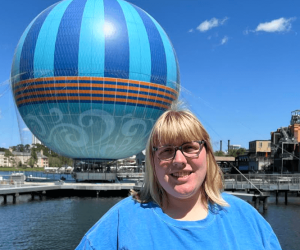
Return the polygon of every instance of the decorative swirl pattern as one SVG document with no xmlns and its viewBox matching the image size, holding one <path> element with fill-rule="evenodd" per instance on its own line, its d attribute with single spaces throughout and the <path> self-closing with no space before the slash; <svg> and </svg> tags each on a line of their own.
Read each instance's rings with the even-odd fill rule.
<svg viewBox="0 0 300 250">
<path fill-rule="evenodd" d="M 143 118 L 138 118 L 132 113 L 121 116 L 115 116 L 105 110 L 97 109 L 87 110 L 79 114 L 62 113 L 66 110 L 64 107 L 58 108 L 50 108 L 46 114 L 39 112 L 37 116 L 30 114 L 24 116 L 24 120 L 30 129 L 42 143 L 46 144 L 50 148 L 63 155 L 78 159 L 83 158 L 112 159 L 126 158 L 139 152 L 144 149 L 151 129 L 156 119 L 155 117 Z"/>
<path fill-rule="evenodd" d="M 46 129 L 44 125 L 36 116 L 29 114 L 24 119 L 24 121 L 28 127 L 29 127 L 31 131 L 35 131 L 36 135 L 39 139 L 42 138 L 44 138 L 46 135 Z"/>
</svg>

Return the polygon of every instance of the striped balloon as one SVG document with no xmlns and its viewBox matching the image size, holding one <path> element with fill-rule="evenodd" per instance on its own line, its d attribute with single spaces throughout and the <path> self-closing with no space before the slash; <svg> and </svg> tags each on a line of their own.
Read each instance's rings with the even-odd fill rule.
<svg viewBox="0 0 300 250">
<path fill-rule="evenodd" d="M 35 136 L 51 149 L 65 156 L 77 159 L 118 159 L 127 157 L 137 153 L 144 149 L 147 138 L 155 121 L 171 104 L 177 98 L 180 84 L 178 63 L 174 49 L 168 37 L 160 25 L 148 14 L 140 8 L 122 0 L 64 0 L 51 6 L 38 15 L 25 30 L 16 48 L 11 71 L 11 81 L 16 104 L 26 124 Z"/>
</svg>

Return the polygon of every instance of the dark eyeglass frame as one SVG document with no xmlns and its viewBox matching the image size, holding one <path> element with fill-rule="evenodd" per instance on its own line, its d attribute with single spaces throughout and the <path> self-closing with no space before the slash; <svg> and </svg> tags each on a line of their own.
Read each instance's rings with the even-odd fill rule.
<svg viewBox="0 0 300 250">
<path fill-rule="evenodd" d="M 199 155 L 203 147 L 202 148 L 202 144 L 204 146 L 206 145 L 206 141 L 204 140 L 199 140 L 201 141 L 196 141 L 186 142 L 179 146 L 167 145 L 166 145 L 159 147 L 152 147 L 153 153 L 153 154 L 159 149 L 166 147 L 173 147 L 175 149 L 173 157 L 165 159 L 161 159 L 157 156 L 158 159 L 162 161 L 170 161 L 174 159 L 176 154 L 177 150 L 180 150 L 185 157 L 188 158 L 198 158 Z M 186 156 L 184 152 L 183 151 L 183 147 L 185 144 L 192 143 L 190 142 L 195 142 L 199 143 L 200 147 L 198 152 L 194 157 Z"/>
</svg>

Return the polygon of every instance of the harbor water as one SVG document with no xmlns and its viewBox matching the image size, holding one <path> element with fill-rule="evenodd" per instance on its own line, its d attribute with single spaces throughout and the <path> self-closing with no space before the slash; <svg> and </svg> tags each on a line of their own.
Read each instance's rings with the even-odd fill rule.
<svg viewBox="0 0 300 250">
<path fill-rule="evenodd" d="M 124 197 L 59 197 L 54 198 L 44 197 L 43 200 L 36 199 L 30 202 L 30 196 L 22 195 L 22 200 L 17 204 L 7 203 L 9 204 L 0 206 L 0 250 L 21 249 L 62 249 L 60 250 L 74 249 L 79 243 L 84 234 L 101 218 L 103 214 Z M 259 211 L 264 218 L 271 224 L 284 250 L 298 250 L 300 245 L 300 197 L 293 196 L 289 196 L 287 206 L 284 202 L 284 196 L 280 196 L 278 205 L 275 202 L 275 197 L 269 197 L 269 209 L 264 212 L 261 205 Z M 244 199 L 251 200 L 251 197 L 243 198 Z M 100 236 L 98 237 L 107 237 L 106 235 Z"/>
</svg>

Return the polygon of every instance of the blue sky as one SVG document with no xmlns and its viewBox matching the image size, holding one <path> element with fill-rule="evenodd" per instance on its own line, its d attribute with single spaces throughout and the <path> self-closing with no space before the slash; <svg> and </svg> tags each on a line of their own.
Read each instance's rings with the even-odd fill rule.
<svg viewBox="0 0 300 250">
<path fill-rule="evenodd" d="M 231 144 L 238 144 L 248 148 L 249 141 L 263 139 L 270 139 L 270 132 L 282 126 L 288 126 L 292 110 L 300 109 L 299 95 L 300 69 L 300 1 L 296 0 L 285 1 L 281 0 L 181 0 L 131 0 L 130 2 L 142 8 L 155 18 L 165 30 L 169 36 L 177 53 L 180 67 L 182 91 L 181 97 L 192 111 L 196 114 L 208 131 L 215 149 L 219 149 L 219 141 L 223 139 L 223 150 L 227 148 L 227 140 L 231 140 Z M 31 135 L 16 114 L 8 82 L 14 50 L 22 33 L 33 18 L 46 8 L 58 1 L 52 0 L 15 0 L 1 2 L 0 16 L 0 146 L 6 147 L 20 143 L 31 143 Z"/>
</svg>

